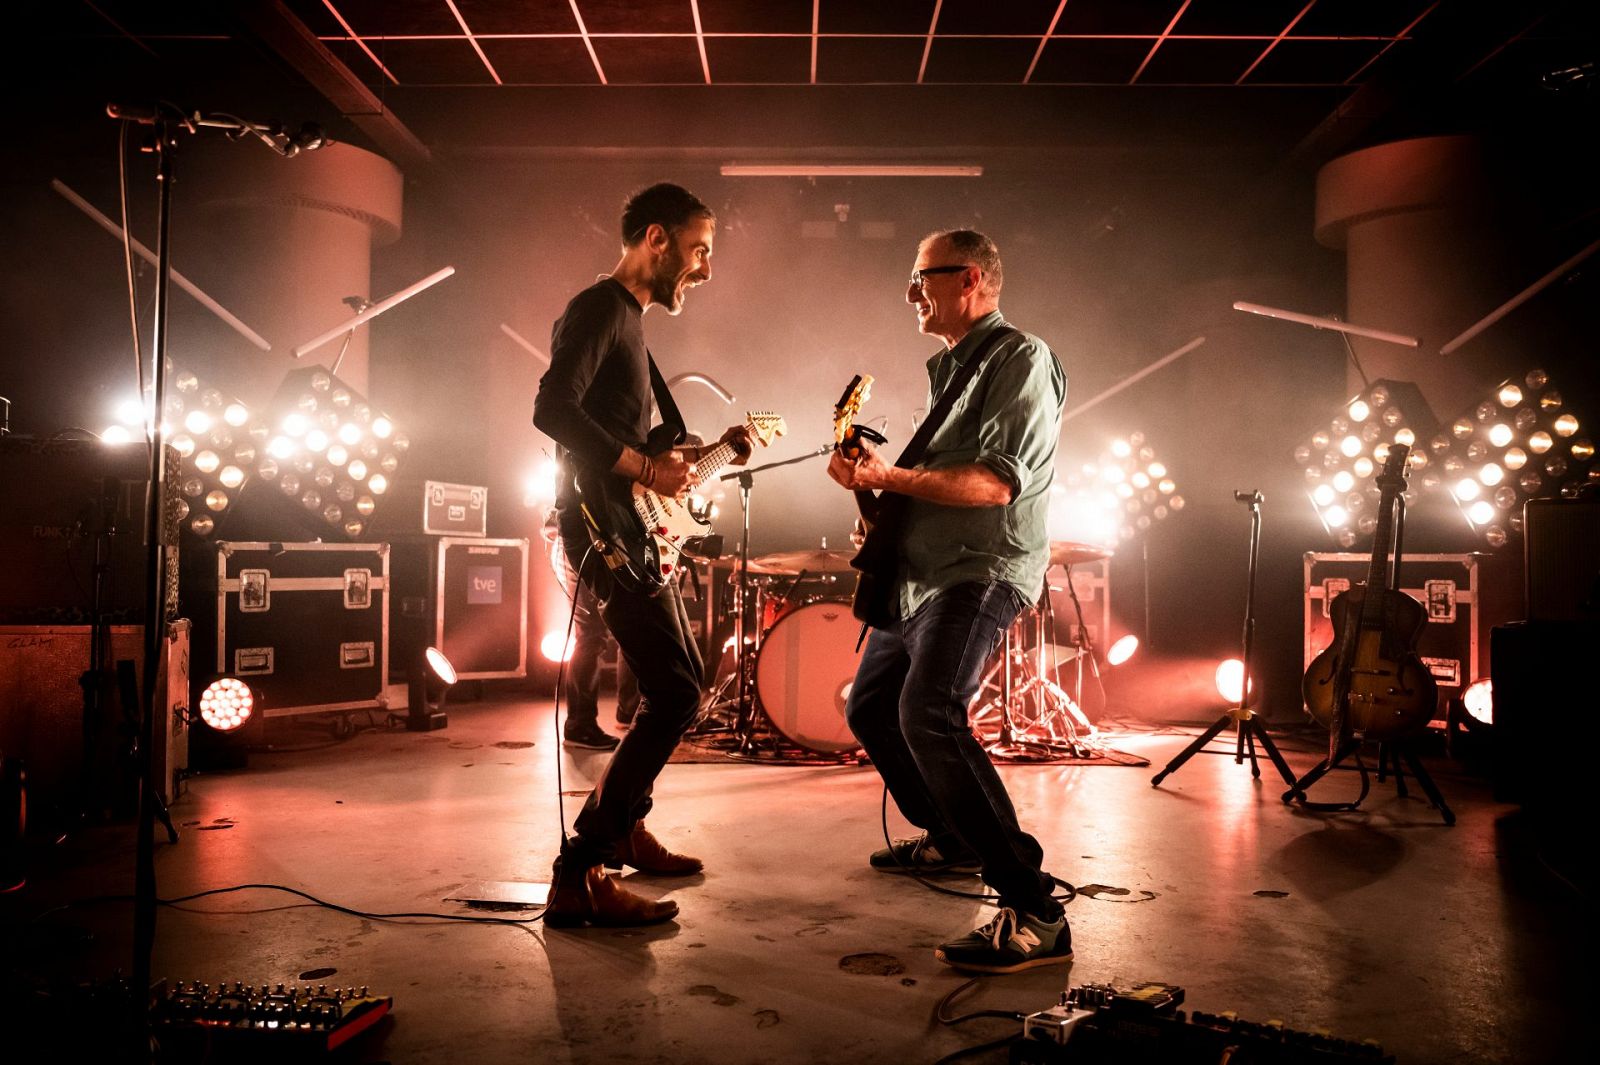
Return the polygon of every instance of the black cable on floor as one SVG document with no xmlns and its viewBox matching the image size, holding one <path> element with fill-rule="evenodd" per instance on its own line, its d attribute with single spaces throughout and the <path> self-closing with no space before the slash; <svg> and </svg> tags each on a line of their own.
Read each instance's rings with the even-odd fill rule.
<svg viewBox="0 0 1600 1065">
<path fill-rule="evenodd" d="M 303 898 L 317 906 L 356 917 L 386 921 L 413 918 L 471 923 L 500 924 L 519 926 L 537 923 L 543 919 L 543 912 L 528 918 L 485 917 L 431 912 L 404 912 L 382 913 L 362 911 L 327 901 L 295 888 L 279 884 L 251 883 L 221 888 L 211 889 L 172 899 L 157 899 L 157 904 L 173 907 L 205 897 L 254 889 L 280 891 Z M 52 914 L 79 905 L 103 902 L 133 902 L 133 895 L 105 895 L 76 900 L 41 912 L 32 919 L 32 924 Z"/>
<path fill-rule="evenodd" d="M 886 783 L 882 792 L 881 812 L 882 833 L 890 855 L 902 871 L 930 890 L 955 897 L 986 901 L 999 901 L 1000 895 L 985 892 L 970 892 L 947 888 L 929 881 L 902 861 L 894 846 L 894 842 L 890 837 L 887 822 L 887 804 L 889 795 Z M 1066 906 L 1077 897 L 1077 889 L 1072 884 L 1052 875 L 1052 880 L 1063 892 L 1058 895 L 1053 893 L 1051 897 Z"/>
</svg>

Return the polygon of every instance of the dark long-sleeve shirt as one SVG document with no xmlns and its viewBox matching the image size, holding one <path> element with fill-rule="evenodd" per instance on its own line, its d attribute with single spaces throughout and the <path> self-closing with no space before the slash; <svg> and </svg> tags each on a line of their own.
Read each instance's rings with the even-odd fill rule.
<svg viewBox="0 0 1600 1065">
<path fill-rule="evenodd" d="M 623 285 L 607 277 L 575 295 L 552 328 L 551 365 L 541 379 L 534 405 L 533 424 L 556 442 L 562 473 L 558 486 L 557 502 L 564 510 L 573 498 L 572 473 L 576 463 L 597 471 L 611 470 L 626 446 L 640 448 L 648 436 L 651 407 L 651 391 L 640 304 Z"/>
</svg>

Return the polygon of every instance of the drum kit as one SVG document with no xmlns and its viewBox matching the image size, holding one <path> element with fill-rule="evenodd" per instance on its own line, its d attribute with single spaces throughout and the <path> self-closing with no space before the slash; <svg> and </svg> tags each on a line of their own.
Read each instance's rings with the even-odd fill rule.
<svg viewBox="0 0 1600 1065">
<path fill-rule="evenodd" d="M 692 733 L 700 743 L 724 748 L 745 756 L 831 762 L 854 761 L 860 748 L 843 715 L 860 657 L 861 624 L 851 613 L 851 593 L 856 579 L 849 563 L 855 552 L 822 548 L 754 556 L 728 574 L 728 621 L 718 629 L 712 649 L 715 668 Z M 1072 582 L 1072 567 L 1109 558 L 1112 551 L 1095 545 L 1056 540 L 1051 544 L 1050 565 L 1063 567 L 1077 618 L 1066 647 L 1055 643 L 1055 621 L 1048 586 L 1038 603 L 1024 610 L 1006 631 L 972 706 L 970 720 L 974 732 L 995 761 L 1049 761 L 1065 756 L 1083 757 L 1099 744 L 1097 732 L 1080 708 L 1085 667 L 1099 683 L 1095 653 Z M 1075 697 L 1062 687 L 1060 676 L 1065 661 L 1076 665 Z"/>
</svg>

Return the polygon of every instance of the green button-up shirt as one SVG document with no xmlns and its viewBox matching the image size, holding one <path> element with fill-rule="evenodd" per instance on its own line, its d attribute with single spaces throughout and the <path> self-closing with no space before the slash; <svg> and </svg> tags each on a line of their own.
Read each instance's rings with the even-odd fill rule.
<svg viewBox="0 0 1600 1065">
<path fill-rule="evenodd" d="M 899 601 L 901 618 L 908 618 L 934 595 L 964 582 L 999 579 L 1015 587 L 1029 603 L 1039 599 L 1048 562 L 1047 508 L 1066 390 L 1065 374 L 1050 348 L 1038 338 L 1022 332 L 1002 340 L 988 356 L 933 437 L 920 468 L 933 469 L 982 462 L 1012 487 L 1012 501 L 1004 506 L 958 507 L 910 498 L 902 533 Z M 945 349 L 928 361 L 930 388 L 927 409 L 932 410 L 943 389 L 993 329 L 1005 324 L 998 310 L 981 319 L 953 349 Z"/>
</svg>

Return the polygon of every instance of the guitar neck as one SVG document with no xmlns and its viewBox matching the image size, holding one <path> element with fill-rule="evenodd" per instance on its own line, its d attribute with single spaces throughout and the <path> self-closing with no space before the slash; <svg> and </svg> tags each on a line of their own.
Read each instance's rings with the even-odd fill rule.
<svg viewBox="0 0 1600 1065">
<path fill-rule="evenodd" d="M 702 483 L 737 456 L 738 452 L 731 442 L 722 442 L 703 452 L 695 462 L 696 472 Z M 745 427 L 754 434 L 757 428 L 754 421 L 747 421 Z"/>
</svg>

